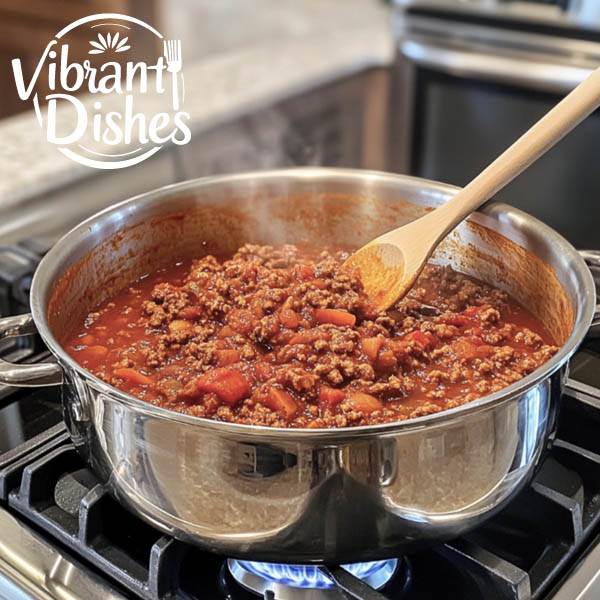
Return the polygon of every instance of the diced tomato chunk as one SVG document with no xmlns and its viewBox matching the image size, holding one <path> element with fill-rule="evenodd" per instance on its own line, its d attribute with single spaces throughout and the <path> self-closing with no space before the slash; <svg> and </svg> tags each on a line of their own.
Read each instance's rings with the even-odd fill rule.
<svg viewBox="0 0 600 600">
<path fill-rule="evenodd" d="M 315 316 L 316 321 L 320 323 L 328 323 L 340 326 L 344 326 L 353 327 L 356 321 L 356 316 L 344 310 L 334 309 L 316 309 Z"/>
<path fill-rule="evenodd" d="M 444 323 L 460 327 L 465 325 L 467 321 L 464 316 L 452 313 L 442 315 L 441 319 Z"/>
<path fill-rule="evenodd" d="M 343 390 L 332 388 L 328 386 L 324 386 L 320 388 L 319 395 L 319 402 L 323 408 L 333 408 L 343 401 L 345 397 L 345 393 Z"/>
<path fill-rule="evenodd" d="M 153 383 L 152 379 L 149 377 L 132 368 L 119 368 L 114 371 L 115 376 L 124 380 L 124 381 L 134 385 L 149 385 Z"/>
<path fill-rule="evenodd" d="M 272 377 L 274 369 L 272 365 L 267 362 L 261 360 L 256 362 L 254 366 L 254 374 L 256 378 L 260 381 L 265 381 Z"/>
<path fill-rule="evenodd" d="M 314 271 L 312 267 L 305 265 L 298 264 L 293 267 L 293 274 L 296 279 L 300 281 L 306 281 L 314 278 Z"/>
<path fill-rule="evenodd" d="M 490 354 L 492 352 L 493 346 L 485 344 L 481 345 L 476 348 L 477 355 L 483 358 L 487 358 Z"/>
<path fill-rule="evenodd" d="M 360 392 L 355 392 L 349 395 L 347 402 L 351 405 L 354 410 L 365 413 L 370 413 L 382 409 L 382 403 L 372 395 Z"/>
<path fill-rule="evenodd" d="M 368 338 L 364 338 L 361 342 L 362 350 L 365 355 L 371 360 L 376 360 L 378 354 L 384 342 L 384 338 L 380 337 L 370 337 Z"/>
<path fill-rule="evenodd" d="M 288 343 L 293 345 L 294 344 L 311 344 L 316 340 L 317 336 L 315 332 L 310 331 L 303 331 L 299 332 L 292 336 Z"/>
<path fill-rule="evenodd" d="M 327 282 L 321 279 L 314 279 L 311 283 L 310 285 L 315 288 L 320 289 L 326 289 L 327 287 Z"/>
<path fill-rule="evenodd" d="M 186 320 L 177 319 L 169 322 L 168 328 L 171 333 L 182 333 L 180 332 L 190 333 L 194 326 L 190 321 Z"/>
<path fill-rule="evenodd" d="M 287 308 L 283 308 L 279 313 L 279 320 L 283 326 L 289 329 L 294 329 L 298 328 L 299 324 L 298 317 L 294 310 Z"/>
<path fill-rule="evenodd" d="M 295 401 L 287 391 L 274 387 L 269 390 L 267 397 L 264 402 L 270 408 L 276 411 L 287 420 L 289 420 L 296 414 L 298 407 Z"/>
<path fill-rule="evenodd" d="M 475 336 L 470 336 L 466 338 L 468 341 L 476 346 L 480 346 L 484 345 L 485 342 L 480 338 L 482 337 L 477 336 L 473 335 Z"/>
<path fill-rule="evenodd" d="M 454 351 L 457 357 L 469 360 L 479 357 L 482 358 L 486 358 L 492 352 L 492 346 L 487 344 L 480 338 L 476 336 L 469 336 L 471 337 L 458 339 L 453 345 Z"/>
<path fill-rule="evenodd" d="M 219 338 L 222 338 L 231 337 L 237 334 L 236 333 L 234 329 L 227 325 L 226 325 L 221 328 L 221 329 L 218 335 Z"/>
<path fill-rule="evenodd" d="M 433 335 L 429 332 L 423 332 L 419 330 L 407 334 L 406 338 L 419 344 L 426 350 L 431 348 L 434 344 L 434 339 Z"/>
<path fill-rule="evenodd" d="M 217 357 L 217 362 L 218 366 L 223 367 L 238 362 L 240 359 L 240 354 L 238 350 L 232 349 L 221 349 L 216 351 Z"/>
<path fill-rule="evenodd" d="M 195 307 L 189 307 L 181 310 L 181 317 L 186 320 L 194 320 L 199 318 L 202 316 L 202 312 L 199 308 Z"/>
<path fill-rule="evenodd" d="M 223 368 L 217 368 L 207 373 L 196 380 L 195 385 L 197 391 L 201 393 L 214 392 L 220 400 L 232 406 L 244 399 L 250 396 L 251 392 L 250 386 L 246 378 L 240 371 Z"/>
<path fill-rule="evenodd" d="M 394 353 L 391 349 L 385 349 L 378 354 L 377 359 L 377 367 L 385 369 L 395 368 L 397 365 L 397 359 Z"/>
<path fill-rule="evenodd" d="M 469 360 L 473 359 L 477 357 L 477 346 L 463 338 L 459 338 L 453 345 L 454 352 L 457 358 Z"/>
</svg>

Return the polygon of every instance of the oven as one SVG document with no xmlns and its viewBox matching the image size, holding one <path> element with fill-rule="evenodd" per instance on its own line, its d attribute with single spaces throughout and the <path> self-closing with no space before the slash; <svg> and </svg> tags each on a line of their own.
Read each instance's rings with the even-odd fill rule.
<svg viewBox="0 0 600 600">
<path fill-rule="evenodd" d="M 600 2 L 554 0 L 521 2 L 506 0 L 398 1 L 394 24 L 397 40 L 398 57 L 395 69 L 392 104 L 394 118 L 390 153 L 394 170 L 463 186 L 600 64 Z M 596 162 L 600 140 L 600 114 L 598 110 L 554 148 L 497 195 L 498 199 L 517 206 L 543 220 L 580 248 L 598 247 L 600 171 Z"/>
</svg>

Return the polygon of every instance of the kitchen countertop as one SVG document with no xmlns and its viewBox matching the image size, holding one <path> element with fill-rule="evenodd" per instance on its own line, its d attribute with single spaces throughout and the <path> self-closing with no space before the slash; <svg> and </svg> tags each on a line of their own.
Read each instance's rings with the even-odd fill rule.
<svg viewBox="0 0 600 600">
<path fill-rule="evenodd" d="M 181 11 L 171 11 L 161 20 L 166 37 L 173 30 L 181 38 L 184 56 L 185 98 L 183 109 L 190 113 L 192 136 L 265 106 L 345 76 L 373 67 L 389 65 L 393 59 L 394 47 L 387 5 L 370 0 L 313 0 L 276 3 L 270 0 L 260 2 L 266 10 L 245 8 L 240 15 L 240 4 L 204 0 L 184 6 L 192 0 L 182 0 Z M 78 164 L 66 158 L 46 140 L 33 110 L 0 121 L 0 221 L 2 214 L 50 191 L 99 174 L 98 170 Z M 149 114 L 170 109 L 161 106 L 171 98 L 167 95 L 141 98 L 138 110 Z M 72 115 L 59 109 L 58 121 L 68 121 Z M 236 11 L 236 19 L 226 22 L 232 11 Z M 83 100 L 90 106 L 94 99 Z"/>
</svg>

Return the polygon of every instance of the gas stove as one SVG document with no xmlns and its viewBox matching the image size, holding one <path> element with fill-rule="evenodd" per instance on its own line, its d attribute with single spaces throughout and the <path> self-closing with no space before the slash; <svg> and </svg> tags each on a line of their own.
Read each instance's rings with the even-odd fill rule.
<svg viewBox="0 0 600 600">
<path fill-rule="evenodd" d="M 600 597 L 600 421 L 600 339 L 589 337 L 572 361 L 554 442 L 532 482 L 507 508 L 468 535 L 416 554 L 388 560 L 348 565 L 282 565 L 244 561 L 209 553 L 165 535 L 126 511 L 109 494 L 103 483 L 89 470 L 72 445 L 63 422 L 58 388 L 21 389 L 0 387 L 0 598 L 97 599 L 137 598 L 146 600 L 189 599 L 227 599 L 312 600 L 348 598 L 422 600 L 443 598 L 467 600 L 589 600 Z M 29 285 L 34 268 L 46 248 L 40 243 L 31 242 L 21 246 L 0 249 L 0 316 L 26 311 Z M 27 341 L 4 340 L 0 352 L 12 361 L 34 362 L 48 360 L 48 352 L 34 336 Z"/>
</svg>

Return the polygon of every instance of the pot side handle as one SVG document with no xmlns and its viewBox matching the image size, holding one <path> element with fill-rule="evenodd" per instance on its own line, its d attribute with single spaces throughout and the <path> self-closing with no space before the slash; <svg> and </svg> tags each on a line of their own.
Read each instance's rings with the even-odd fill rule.
<svg viewBox="0 0 600 600">
<path fill-rule="evenodd" d="M 32 387 L 47 386 L 61 384 L 63 380 L 63 371 L 59 364 L 55 363 L 27 364 L 12 364 L 0 358 L 0 383 L 13 386 Z M 31 314 L 23 314 L 23 315 L 8 317 L 0 320 L 0 339 L 35 334 L 37 330 Z"/>
<path fill-rule="evenodd" d="M 579 253 L 585 261 L 589 268 L 595 281 L 597 290 L 600 290 L 600 250 L 580 250 Z M 596 310 L 588 334 L 591 337 L 600 337 L 600 294 L 597 298 Z"/>
</svg>

